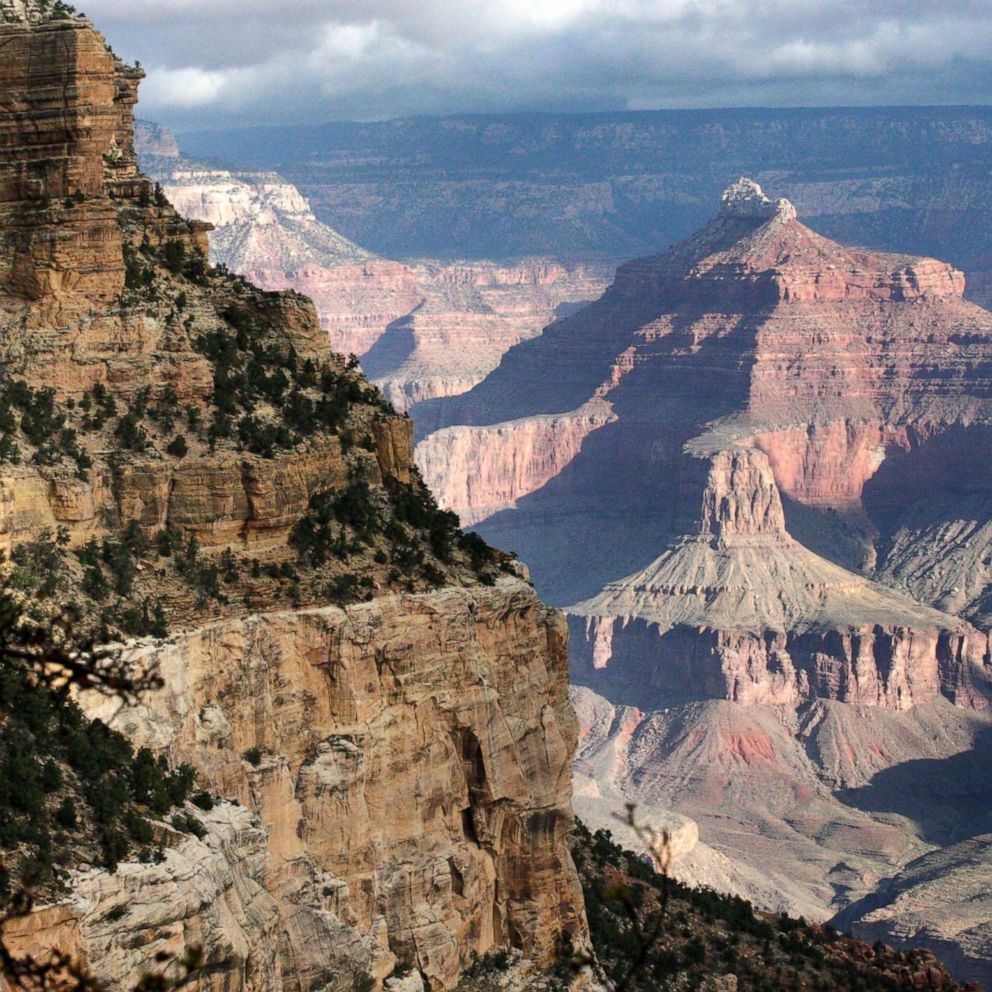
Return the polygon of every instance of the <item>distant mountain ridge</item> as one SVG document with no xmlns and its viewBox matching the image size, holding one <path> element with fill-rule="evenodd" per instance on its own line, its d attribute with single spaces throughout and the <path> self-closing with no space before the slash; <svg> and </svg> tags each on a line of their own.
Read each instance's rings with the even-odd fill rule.
<svg viewBox="0 0 992 992">
<path fill-rule="evenodd" d="M 992 282 L 992 200 L 989 163 L 992 146 L 992 107 L 819 108 L 485 115 L 188 133 L 181 137 L 186 151 L 278 170 L 302 189 L 318 217 L 369 250 L 392 257 L 510 258 L 538 254 L 579 261 L 597 257 L 617 261 L 657 251 L 690 235 L 709 218 L 709 205 L 736 175 L 751 174 L 771 195 L 788 197 L 821 233 L 846 243 L 943 258 L 967 273 L 971 298 L 988 301 Z"/>
<path fill-rule="evenodd" d="M 279 173 L 209 164 L 185 158 L 173 134 L 158 125 L 139 121 L 136 133 L 138 152 L 145 168 L 162 183 L 166 193 L 184 217 L 213 224 L 210 240 L 211 258 L 268 290 L 296 289 L 313 299 L 335 350 L 360 357 L 364 369 L 398 409 L 405 410 L 421 401 L 468 390 L 494 368 L 507 348 L 537 333 L 562 310 L 595 298 L 606 284 L 609 272 L 601 265 L 565 264 L 546 258 L 526 258 L 506 265 L 491 261 L 438 263 L 428 259 L 402 263 L 366 251 L 315 217 L 304 195 Z"/>
</svg>

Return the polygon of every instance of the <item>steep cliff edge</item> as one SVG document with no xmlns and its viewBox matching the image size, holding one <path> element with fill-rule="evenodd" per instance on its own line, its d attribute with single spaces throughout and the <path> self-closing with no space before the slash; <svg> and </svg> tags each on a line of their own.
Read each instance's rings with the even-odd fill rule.
<svg viewBox="0 0 992 992">
<path fill-rule="evenodd" d="M 205 225 L 182 219 L 135 163 L 131 114 L 141 73 L 118 62 L 89 22 L 56 2 L 5 0 L 0 28 L 6 101 L 0 124 L 0 507 L 0 528 L 22 588 L 46 592 L 75 624 L 99 637 L 154 636 L 131 653 L 158 668 L 164 685 L 130 708 L 84 699 L 87 708 L 170 762 L 192 764 L 204 791 L 197 806 L 156 827 L 144 860 L 124 859 L 115 872 L 73 850 L 73 830 L 55 854 L 69 874 L 60 900 L 23 924 L 19 948 L 41 952 L 63 939 L 109 987 L 120 988 L 154 963 L 155 954 L 202 944 L 208 966 L 188 987 L 305 990 L 373 987 L 397 968 L 417 970 L 433 988 L 451 987 L 474 954 L 515 946 L 543 967 L 556 958 L 562 939 L 585 940 L 582 897 L 564 838 L 571 825 L 569 767 L 577 733 L 568 700 L 564 621 L 540 603 L 512 560 L 459 533 L 454 518 L 438 510 L 412 464 L 412 430 L 350 364 L 329 349 L 311 302 L 293 293 L 269 294 L 209 266 Z"/>
<path fill-rule="evenodd" d="M 264 846 L 253 854 L 260 899 L 271 901 L 265 935 L 243 924 L 248 944 L 226 963 L 244 988 L 338 988 L 369 974 L 381 979 L 399 962 L 416 968 L 437 987 L 451 985 L 474 954 L 512 945 L 546 962 L 558 952 L 556 918 L 575 927 L 583 914 L 564 846 L 571 820 L 569 766 L 576 730 L 567 699 L 564 626 L 559 616 L 537 604 L 529 587 L 509 577 L 491 587 L 377 598 L 367 604 L 241 617 L 205 626 L 145 650 L 164 678 L 164 687 L 127 712 L 111 705 L 104 715 L 136 742 L 192 764 L 212 793 L 236 801 L 259 818 Z M 79 878 L 76 898 L 85 901 L 84 936 L 142 880 L 90 873 Z M 139 905 L 100 941 L 110 959 L 89 958 L 96 972 L 120 982 L 121 947 L 152 922 Z M 209 927 L 214 898 L 206 898 L 191 919 L 174 898 L 167 925 L 190 942 Z M 149 958 L 144 947 L 126 960 L 130 979 Z M 231 948 L 212 946 L 210 965 L 220 964 Z M 220 939 L 233 939 L 215 922 Z"/>
</svg>

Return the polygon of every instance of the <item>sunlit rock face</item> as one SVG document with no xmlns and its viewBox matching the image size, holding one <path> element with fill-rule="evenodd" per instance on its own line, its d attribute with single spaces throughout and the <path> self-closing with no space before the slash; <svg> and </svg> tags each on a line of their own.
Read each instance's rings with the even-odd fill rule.
<svg viewBox="0 0 992 992">
<path fill-rule="evenodd" d="M 519 565 L 493 551 L 491 572 L 473 571 L 456 532 L 428 578 L 385 568 L 400 544 L 409 551 L 414 531 L 397 522 L 348 547 L 347 568 L 363 595 L 335 594 L 333 581 L 314 584 L 290 537 L 315 503 L 357 485 L 368 513 L 387 513 L 392 492 L 435 514 L 413 466 L 413 430 L 329 343 L 312 303 L 296 293 L 267 293 L 206 263 L 208 217 L 269 232 L 255 247 L 306 254 L 307 206 L 294 190 L 272 179 L 248 187 L 229 178 L 226 198 L 203 193 L 184 219 L 136 166 L 131 114 L 141 73 L 118 62 L 89 21 L 42 1 L 3 0 L 0 28 L 0 347 L 6 372 L 64 409 L 57 449 L 35 459 L 36 440 L 8 425 L 0 481 L 0 540 L 5 550 L 59 532 L 67 545 L 59 581 L 82 583 L 75 549 L 130 533 L 137 545 L 131 599 L 156 604 L 169 635 L 127 647 L 139 663 L 157 668 L 163 685 L 135 702 L 82 698 L 82 706 L 174 763 L 191 762 L 215 806 L 185 810 L 202 821 L 202 837 L 154 823 L 159 858 L 126 861 L 113 874 L 76 857 L 62 901 L 18 922 L 12 940 L 19 953 L 72 952 L 109 988 L 128 988 L 164 956 L 201 946 L 207 965 L 185 984 L 192 989 L 264 992 L 379 988 L 393 970 L 411 971 L 435 990 L 453 987 L 468 963 L 494 949 L 517 948 L 540 969 L 557 962 L 562 940 L 587 941 L 582 895 L 565 839 L 572 825 L 570 769 L 577 732 L 567 693 L 566 625 L 562 614 L 541 604 Z M 214 430 L 221 398 L 240 416 L 247 375 L 236 389 L 217 375 L 218 351 L 246 352 L 255 345 L 255 380 L 296 371 L 298 402 L 306 389 L 340 408 L 321 424 L 305 424 L 258 451 L 244 431 Z M 220 595 L 198 594 L 166 556 L 146 550 L 169 534 L 205 569 L 231 564 Z M 286 379 L 239 424 L 272 422 Z M 154 152 L 169 160 L 174 146 L 159 132 Z M 361 266 L 368 254 L 342 242 L 339 250 Z M 185 432 L 181 449 L 170 443 L 177 426 Z M 293 588 L 273 577 L 293 572 Z"/>
<path fill-rule="evenodd" d="M 183 217 L 212 224 L 211 257 L 263 288 L 273 290 L 294 289 L 313 299 L 334 350 L 360 357 L 364 370 L 399 411 L 408 411 L 422 401 L 466 392 L 492 371 L 508 348 L 539 333 L 556 314 L 595 298 L 608 282 L 608 270 L 601 263 L 566 264 L 547 257 L 528 257 L 507 262 L 476 260 L 458 262 L 396 261 L 372 255 L 319 221 L 298 189 L 274 173 L 224 169 L 199 165 L 183 158 L 173 136 L 164 128 L 140 121 L 137 134 L 141 163 L 161 181 L 167 194 Z"/>
</svg>

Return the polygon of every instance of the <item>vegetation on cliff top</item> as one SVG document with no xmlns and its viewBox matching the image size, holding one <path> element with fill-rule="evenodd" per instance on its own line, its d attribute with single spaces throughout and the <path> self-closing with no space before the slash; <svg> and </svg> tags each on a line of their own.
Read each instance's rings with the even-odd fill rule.
<svg viewBox="0 0 992 992">
<path fill-rule="evenodd" d="M 44 893 L 58 888 L 65 868 L 95 865 L 113 870 L 121 859 L 137 849 L 140 859 L 155 858 L 160 838 L 150 818 L 160 818 L 186 801 L 194 785 L 194 771 L 185 765 L 173 770 L 144 747 L 136 751 L 121 734 L 85 716 L 69 695 L 72 684 L 118 691 L 130 678 L 114 656 L 77 637 L 68 621 L 50 623 L 34 599 L 28 599 L 9 584 L 0 588 L 0 811 L 0 900 L 8 897 L 12 886 L 25 881 Z"/>
<path fill-rule="evenodd" d="M 126 474 L 137 470 L 150 479 L 203 465 L 207 477 L 225 457 L 239 478 L 254 464 L 279 461 L 279 471 L 300 477 L 296 456 L 322 463 L 327 476 L 346 479 L 316 488 L 283 533 L 256 552 L 243 534 L 218 543 L 209 531 L 165 523 L 157 526 L 127 515 L 123 503 L 105 513 L 96 534 L 81 545 L 68 528 L 21 539 L 14 552 L 21 589 L 56 591 L 68 617 L 95 637 L 164 636 L 175 621 L 235 610 L 363 601 L 381 592 L 422 591 L 448 584 L 493 583 L 507 561 L 476 536 L 461 534 L 456 515 L 440 510 L 412 465 L 408 483 L 382 473 L 375 435 L 381 423 L 399 419 L 382 395 L 363 378 L 355 361 L 333 354 L 320 337 L 294 336 L 293 320 L 308 320 L 291 298 L 263 292 L 220 267 L 213 268 L 181 238 L 152 239 L 147 235 L 171 208 L 157 196 L 144 205 L 121 207 L 120 220 L 133 246 L 125 249 L 126 286 L 122 303 L 143 320 L 156 320 L 163 329 L 160 353 L 150 353 L 146 370 L 124 387 L 96 382 L 81 394 L 59 397 L 55 390 L 14 377 L 0 386 L 0 463 L 34 469 L 65 486 L 91 486 L 112 494 L 120 491 Z M 175 355 L 196 367 L 193 389 L 175 373 Z"/>
</svg>

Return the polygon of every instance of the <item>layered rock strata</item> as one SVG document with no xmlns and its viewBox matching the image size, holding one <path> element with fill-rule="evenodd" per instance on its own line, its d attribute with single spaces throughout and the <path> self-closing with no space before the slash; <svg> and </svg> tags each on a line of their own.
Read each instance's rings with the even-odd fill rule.
<svg viewBox="0 0 992 992">
<path fill-rule="evenodd" d="M 644 706 L 671 694 L 793 706 L 819 698 L 903 710 L 942 695 L 960 705 L 984 709 L 988 636 L 957 619 L 916 602 L 906 595 L 857 575 L 809 551 L 787 533 L 781 500 L 769 463 L 761 451 L 744 449 L 714 455 L 703 495 L 699 534 L 686 536 L 640 572 L 607 585 L 598 596 L 571 607 L 573 673 L 579 682 Z"/>
<path fill-rule="evenodd" d="M 508 352 L 497 371 L 465 395 L 419 407 L 417 459 L 426 479 L 485 536 L 525 555 L 540 591 L 569 611 L 572 671 L 586 718 L 577 775 L 581 805 L 603 821 L 605 805 L 626 799 L 662 817 L 685 816 L 699 828 L 689 850 L 710 859 L 713 875 L 762 903 L 825 918 L 878 886 L 912 860 L 987 831 L 988 792 L 983 773 L 990 693 L 988 533 L 990 487 L 984 457 L 992 411 L 992 315 L 963 299 L 962 274 L 939 261 L 846 248 L 806 228 L 788 201 L 770 199 L 744 178 L 725 192 L 717 217 L 695 236 L 658 256 L 625 264 L 602 299 Z M 556 462 L 535 444 L 507 462 L 506 438 L 538 436 L 548 423 L 573 423 L 590 402 L 609 410 L 609 419 L 555 448 Z M 686 878 L 700 869 L 682 852 Z M 959 766 L 967 784 L 947 786 Z"/>
<path fill-rule="evenodd" d="M 987 166 L 992 138 L 992 114 L 987 107 L 913 107 L 666 110 L 589 114 L 480 114 L 395 120 L 324 127 L 211 130 L 185 136 L 190 151 L 262 167 L 278 166 L 302 189 L 323 221 L 374 251 L 397 257 L 423 256 L 493 258 L 545 255 L 574 259 L 631 259 L 684 239 L 707 220 L 723 186 L 743 171 L 780 196 L 787 196 L 810 225 L 837 241 L 946 259 L 968 275 L 968 297 L 988 307 L 992 264 L 992 204 L 988 196 Z"/>
<path fill-rule="evenodd" d="M 231 836 L 220 844 L 246 865 L 253 900 L 267 907 L 265 927 L 242 921 L 239 951 L 230 965 L 245 988 L 320 987 L 328 965 L 384 978 L 399 960 L 410 964 L 438 988 L 455 982 L 473 953 L 511 944 L 544 961 L 557 952 L 552 917 L 577 923 L 583 911 L 562 846 L 570 824 L 568 766 L 575 739 L 574 719 L 566 698 L 565 628 L 559 616 L 537 603 L 528 585 L 506 578 L 490 589 L 448 590 L 430 595 L 376 598 L 370 604 L 238 618 L 201 628 L 146 650 L 166 683 L 134 710 L 107 707 L 106 715 L 134 741 L 193 764 L 212 793 L 232 799 L 256 847 L 247 851 Z M 198 920 L 175 918 L 187 941 L 215 929 L 218 941 L 235 939 L 219 921 L 209 922 L 230 867 L 215 853 L 217 893 L 204 896 Z M 89 904 L 83 929 L 122 896 L 118 880 L 88 875 L 77 895 Z M 119 980 L 119 928 L 98 947 L 87 941 L 93 967 L 107 979 Z M 229 951 L 211 940 L 210 951 L 219 963 Z M 127 928 L 148 926 L 136 907 Z M 262 754 L 256 765 L 241 757 L 254 747 Z M 180 878 L 173 898 L 162 901 L 174 906 L 185 888 Z M 148 959 L 132 953 L 132 970 Z"/>
<path fill-rule="evenodd" d="M 160 672 L 164 685 L 132 707 L 86 699 L 83 704 L 171 762 L 190 762 L 212 800 L 154 828 L 161 857 L 123 862 L 114 874 L 79 860 L 60 899 L 15 926 L 17 950 L 42 954 L 56 944 L 77 954 L 109 988 L 123 988 L 155 964 L 155 954 L 202 946 L 208 966 L 185 984 L 194 989 L 308 990 L 377 987 L 395 970 L 413 969 L 435 990 L 453 986 L 466 963 L 494 948 L 519 948 L 539 968 L 552 964 L 562 940 L 586 940 L 582 900 L 564 838 L 571 824 L 569 770 L 576 732 L 567 697 L 566 634 L 562 616 L 540 604 L 517 563 L 461 536 L 450 518 L 438 511 L 412 464 L 412 429 L 328 343 L 311 302 L 294 293 L 267 293 L 208 265 L 205 224 L 183 219 L 135 165 L 131 116 L 140 72 L 120 64 L 87 19 L 40 0 L 6 0 L 0 30 L 5 107 L 0 126 L 0 406 L 0 500 L 3 540 L 18 561 L 49 563 L 23 570 L 22 582 L 50 581 L 61 608 L 98 636 L 156 635 L 131 654 Z"/>
</svg>

